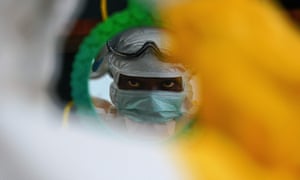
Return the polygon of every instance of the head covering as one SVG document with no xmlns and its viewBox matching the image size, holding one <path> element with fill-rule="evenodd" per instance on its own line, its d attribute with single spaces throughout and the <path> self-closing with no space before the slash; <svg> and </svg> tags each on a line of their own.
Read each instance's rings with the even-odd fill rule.
<svg viewBox="0 0 300 180">
<path fill-rule="evenodd" d="M 110 52 L 104 57 L 104 61 L 107 61 L 109 70 L 116 83 L 118 82 L 119 73 L 130 76 L 147 77 L 157 77 L 164 78 L 184 76 L 185 70 L 183 66 L 179 64 L 168 63 L 164 61 L 161 57 L 157 56 L 153 49 L 149 48 L 144 51 L 144 53 L 137 57 L 126 57 L 120 56 L 112 52 Z M 142 28 L 137 28 L 131 29 L 120 34 L 113 39 L 108 42 L 118 51 L 129 53 L 134 53 L 141 49 L 146 42 L 153 42 L 163 54 L 168 54 L 167 48 L 168 46 L 166 42 L 164 41 L 166 36 L 162 29 L 151 27 L 144 27 Z"/>
</svg>

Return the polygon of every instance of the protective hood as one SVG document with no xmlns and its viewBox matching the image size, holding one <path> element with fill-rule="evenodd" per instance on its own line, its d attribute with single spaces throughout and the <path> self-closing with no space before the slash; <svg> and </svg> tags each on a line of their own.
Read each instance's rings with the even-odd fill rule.
<svg viewBox="0 0 300 180">
<path fill-rule="evenodd" d="M 130 76 L 147 77 L 173 77 L 184 76 L 185 70 L 183 66 L 179 64 L 168 63 L 163 61 L 165 60 L 158 56 L 157 56 L 153 49 L 149 48 L 137 57 L 127 57 L 119 56 L 111 52 L 105 57 L 107 62 L 108 62 L 109 70 L 115 81 L 117 84 L 119 74 L 122 74 Z M 115 49 L 121 52 L 130 53 L 134 53 L 141 49 L 146 42 L 153 42 L 157 46 L 161 53 L 168 55 L 167 47 L 169 46 L 165 42 L 165 35 L 161 29 L 157 28 L 135 28 L 122 33 L 113 39 L 109 42 Z"/>
</svg>

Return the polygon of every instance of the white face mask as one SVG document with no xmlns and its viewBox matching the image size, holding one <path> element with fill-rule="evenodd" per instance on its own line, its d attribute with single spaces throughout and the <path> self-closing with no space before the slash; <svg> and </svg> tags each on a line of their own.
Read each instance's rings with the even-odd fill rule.
<svg viewBox="0 0 300 180">
<path fill-rule="evenodd" d="M 177 120 L 183 114 L 182 107 L 183 102 L 185 98 L 185 92 L 178 92 L 156 91 L 148 91 L 126 90 L 121 90 L 113 83 L 110 88 L 110 93 L 113 104 L 114 103 L 120 114 L 125 116 L 134 121 L 139 122 L 143 121 L 159 123 L 163 123 L 167 122 L 171 120 Z"/>
</svg>

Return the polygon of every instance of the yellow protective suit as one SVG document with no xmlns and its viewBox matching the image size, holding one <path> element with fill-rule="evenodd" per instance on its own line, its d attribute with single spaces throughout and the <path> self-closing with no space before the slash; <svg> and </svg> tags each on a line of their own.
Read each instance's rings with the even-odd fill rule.
<svg viewBox="0 0 300 180">
<path fill-rule="evenodd" d="M 166 28 L 170 30 L 173 53 L 181 63 L 184 63 L 198 73 L 202 96 L 202 104 L 199 110 L 200 118 L 190 138 L 181 140 L 173 144 L 170 149 L 174 156 L 190 175 L 190 179 L 219 180 L 229 180 L 233 179 L 242 180 L 263 180 L 268 179 L 281 180 L 300 179 L 300 33 L 284 12 L 270 1 L 265 0 L 189 0 L 167 8 L 161 9 L 162 15 Z"/>
</svg>

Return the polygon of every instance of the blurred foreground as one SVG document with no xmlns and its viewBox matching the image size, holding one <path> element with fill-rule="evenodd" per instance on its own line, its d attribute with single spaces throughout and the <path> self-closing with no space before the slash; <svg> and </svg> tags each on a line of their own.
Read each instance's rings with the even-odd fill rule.
<svg viewBox="0 0 300 180">
<path fill-rule="evenodd" d="M 167 154 L 161 147 L 120 141 L 78 128 L 61 129 L 62 112 L 55 106 L 53 94 L 54 81 L 60 69 L 60 59 L 57 55 L 61 50 L 66 34 L 71 26 L 80 5 L 78 0 L 22 0 L 0 0 L 0 60 L 0 81 L 1 85 L 0 92 L 0 179 L 7 180 L 94 180 L 107 179 L 112 180 L 123 179 L 134 180 L 146 179 L 150 180 L 155 179 L 167 180 L 180 179 L 169 157 L 165 156 Z"/>
<path fill-rule="evenodd" d="M 0 0 L 0 39 L 0 66 L 1 70 L 0 109 L 0 179 L 10 180 L 21 179 L 63 179 L 90 179 L 161 179 L 165 180 L 184 179 L 181 174 L 189 174 L 190 179 L 221 179 L 250 179 L 300 179 L 300 100 L 299 88 L 300 78 L 300 40 L 299 31 L 295 26 L 279 8 L 268 1 L 252 0 L 183 1 L 177 5 L 164 7 L 163 14 L 165 25 L 173 35 L 173 52 L 180 60 L 199 74 L 203 102 L 199 110 L 199 120 L 189 139 L 180 139 L 167 148 L 116 141 L 109 137 L 101 137 L 93 133 L 72 128 L 62 131 L 54 122 L 60 122 L 61 114 L 55 107 L 49 95 L 54 74 L 60 67 L 56 65 L 55 60 L 59 59 L 56 55 L 61 46 L 61 35 L 72 22 L 78 2 L 73 0 L 58 1 L 34 0 Z M 174 158 L 178 164 L 173 163 Z"/>
<path fill-rule="evenodd" d="M 300 54 L 300 32 L 281 9 L 269 1 L 251 0 L 227 0 L 205 1 L 186 1 L 171 8 L 162 10 L 164 19 L 167 27 L 173 35 L 173 53 L 184 63 L 199 73 L 203 103 L 200 109 L 201 118 L 198 122 L 198 126 L 194 130 L 193 139 L 184 140 L 173 147 L 180 160 L 186 164 L 194 179 L 282 179 L 300 179 Z"/>
</svg>

